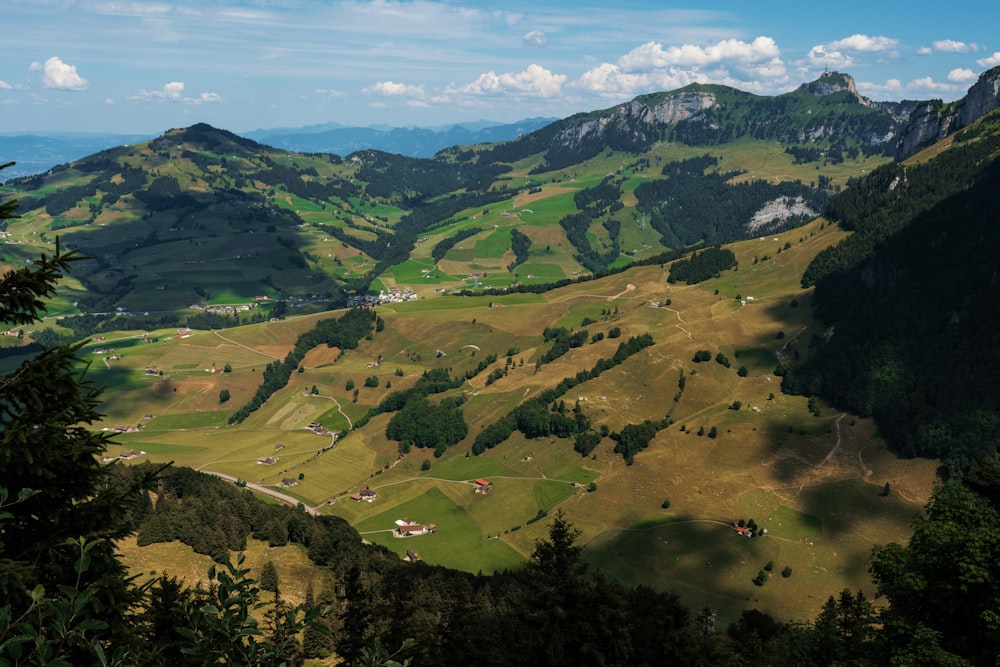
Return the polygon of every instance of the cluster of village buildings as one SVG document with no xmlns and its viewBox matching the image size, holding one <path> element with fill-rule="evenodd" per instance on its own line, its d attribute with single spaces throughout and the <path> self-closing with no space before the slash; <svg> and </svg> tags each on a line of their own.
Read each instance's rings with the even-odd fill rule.
<svg viewBox="0 0 1000 667">
<path fill-rule="evenodd" d="M 369 307 L 389 303 L 400 303 L 408 301 L 414 301 L 419 298 L 410 287 L 401 288 L 397 287 L 391 287 L 386 290 L 380 290 L 377 296 L 368 294 L 364 295 L 356 295 L 349 298 L 347 304 L 350 307 L 354 307 L 365 306 Z"/>
</svg>

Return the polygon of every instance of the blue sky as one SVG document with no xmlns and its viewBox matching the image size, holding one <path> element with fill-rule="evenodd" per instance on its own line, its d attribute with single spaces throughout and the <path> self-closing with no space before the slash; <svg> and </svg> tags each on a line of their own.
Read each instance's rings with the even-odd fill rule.
<svg viewBox="0 0 1000 667">
<path fill-rule="evenodd" d="M 876 0 L 835 2 L 621 1 L 494 2 L 489 0 L 4 0 L 0 66 L 0 134 L 19 132 L 93 131 L 151 133 L 204 121 L 236 132 L 334 122 L 349 125 L 429 126 L 482 119 L 512 121 L 531 116 L 564 117 L 577 112 L 605 108 L 647 92 L 671 90 L 695 81 L 720 83 L 761 94 L 778 94 L 814 79 L 826 68 L 852 74 L 861 93 L 875 100 L 960 98 L 983 71 L 1000 64 L 1000 2 L 975 0 L 952 6 Z"/>
</svg>

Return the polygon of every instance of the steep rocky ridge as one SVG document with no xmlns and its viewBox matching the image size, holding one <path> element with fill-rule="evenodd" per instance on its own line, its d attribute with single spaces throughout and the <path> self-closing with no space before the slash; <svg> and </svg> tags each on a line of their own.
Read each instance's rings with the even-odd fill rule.
<svg viewBox="0 0 1000 667">
<path fill-rule="evenodd" d="M 838 161 L 842 155 L 870 155 L 892 153 L 900 127 L 905 123 L 912 104 L 885 104 L 871 101 L 859 94 L 851 76 L 838 72 L 826 72 L 818 79 L 780 96 L 762 96 L 719 85 L 693 84 L 674 91 L 648 94 L 608 109 L 572 116 L 482 155 L 486 161 L 514 161 L 545 151 L 546 163 L 538 172 L 563 168 L 594 156 L 606 149 L 641 152 L 662 141 L 674 141 L 697 146 L 711 146 L 746 138 L 765 141 L 777 141 L 792 147 L 807 147 L 812 158 Z"/>
<path fill-rule="evenodd" d="M 965 97 L 955 103 L 945 104 L 940 100 L 925 101 L 918 103 L 910 116 L 908 124 L 900 135 L 894 158 L 898 160 L 903 160 L 928 145 L 942 139 L 967 126 L 979 118 L 1000 106 L 1000 67 L 996 67 L 981 74 L 976 84 L 971 87 Z"/>
</svg>

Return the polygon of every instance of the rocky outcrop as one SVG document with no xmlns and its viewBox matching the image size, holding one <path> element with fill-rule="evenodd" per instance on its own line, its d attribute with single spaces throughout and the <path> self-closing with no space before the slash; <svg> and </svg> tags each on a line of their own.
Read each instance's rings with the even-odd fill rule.
<svg viewBox="0 0 1000 667">
<path fill-rule="evenodd" d="M 854 96 L 861 105 L 869 107 L 873 105 L 872 101 L 862 96 L 858 93 L 854 79 L 849 75 L 838 72 L 828 72 L 823 73 L 816 81 L 803 84 L 799 88 L 806 90 L 815 95 L 827 95 L 842 92 L 847 92 Z"/>
<path fill-rule="evenodd" d="M 923 147 L 940 140 L 966 127 L 982 116 L 1000 107 L 1000 67 L 996 67 L 982 74 L 976 84 L 971 87 L 965 97 L 953 104 L 945 104 L 938 100 L 919 103 L 910 115 L 908 124 L 901 134 L 897 144 L 895 159 L 902 160 L 912 155 Z"/>
<path fill-rule="evenodd" d="M 689 118 L 699 112 L 713 107 L 716 103 L 716 97 L 712 93 L 696 91 L 681 91 L 667 96 L 654 105 L 648 105 L 637 99 L 615 107 L 603 115 L 566 128 L 557 137 L 557 143 L 566 146 L 577 146 L 586 141 L 601 138 L 610 127 L 644 137 L 658 135 L 663 126 L 670 125 Z"/>
<path fill-rule="evenodd" d="M 1000 106 L 1000 67 L 996 67 L 982 74 L 976 84 L 971 87 L 959 109 L 959 125 L 958 129 L 966 126 Z"/>
<path fill-rule="evenodd" d="M 793 197 L 783 196 L 766 203 L 754 214 L 746 226 L 748 233 L 755 234 L 781 224 L 792 218 L 811 218 L 819 215 L 802 196 Z"/>
</svg>

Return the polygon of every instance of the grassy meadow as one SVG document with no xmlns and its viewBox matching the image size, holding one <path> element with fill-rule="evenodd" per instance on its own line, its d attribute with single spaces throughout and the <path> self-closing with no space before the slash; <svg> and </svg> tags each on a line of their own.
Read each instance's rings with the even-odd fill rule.
<svg viewBox="0 0 1000 667">
<path fill-rule="evenodd" d="M 901 461 L 888 452 L 870 422 L 820 406 L 820 416 L 811 415 L 804 398 L 783 395 L 773 371 L 780 355 L 805 354 L 808 338 L 821 330 L 812 317 L 809 294 L 796 279 L 815 252 L 837 241 L 844 233 L 819 220 L 793 231 L 733 245 L 739 267 L 698 285 L 667 284 L 668 266 L 649 266 L 539 294 L 464 298 L 438 295 L 378 308 L 386 328 L 352 350 L 313 350 L 286 386 L 239 426 L 228 426 L 228 416 L 252 395 L 268 362 L 283 357 L 300 333 L 331 312 L 174 339 L 165 334 L 155 343 L 135 343 L 134 334 L 123 335 L 119 361 L 92 361 L 92 372 L 105 384 L 105 424 L 143 423 L 142 431 L 115 436 L 122 449 L 142 449 L 146 458 L 231 475 L 268 486 L 301 474 L 301 484 L 285 491 L 318 511 L 343 516 L 368 539 L 402 554 L 410 548 L 427 562 L 478 573 L 518 567 L 547 532 L 546 514 L 562 511 L 580 532 L 586 562 L 628 582 L 676 590 L 692 608 L 712 604 L 727 622 L 753 606 L 787 619 L 812 618 L 828 596 L 846 587 L 871 591 L 865 564 L 873 544 L 905 540 L 929 493 L 934 476 L 934 461 Z M 468 455 L 474 435 L 525 399 L 612 354 L 620 341 L 605 336 L 536 369 L 535 362 L 546 350 L 540 331 L 551 324 L 578 330 L 587 317 L 590 335 L 619 327 L 624 338 L 649 332 L 656 344 L 563 396 L 568 406 L 578 403 L 594 424 L 616 432 L 628 424 L 669 415 L 673 422 L 627 465 L 607 437 L 588 458 L 575 453 L 570 442 L 555 438 L 525 439 L 519 433 L 478 457 Z M 464 395 L 469 437 L 440 456 L 415 448 L 403 457 L 384 434 L 389 415 L 377 415 L 361 430 L 353 424 L 392 391 L 408 388 L 428 368 L 447 368 L 460 376 L 490 353 L 498 360 L 449 395 Z M 395 519 L 437 524 L 436 533 L 402 539 L 391 536 Z M 753 518 L 768 534 L 748 541 L 730 528 L 731 521 Z M 732 365 L 692 362 L 696 350 L 727 355 Z M 350 501 L 351 494 L 367 486 L 378 493 L 373 503 Z M 313 420 L 347 436 L 318 435 L 305 428 Z M 508 351 L 513 364 L 505 376 L 487 386 L 487 374 L 506 365 Z M 474 494 L 472 480 L 483 477 L 495 485 L 488 495 Z M 769 561 L 775 567 L 764 587 L 751 581 Z M 126 549 L 127 561 L 140 557 L 144 549 Z M 230 389 L 230 402 L 219 404 L 220 390 Z M 271 466 L 256 463 L 264 455 L 278 458 Z M 232 373 L 210 373 L 228 362 Z M 164 371 L 162 376 L 146 377 L 146 368 Z"/>
</svg>

